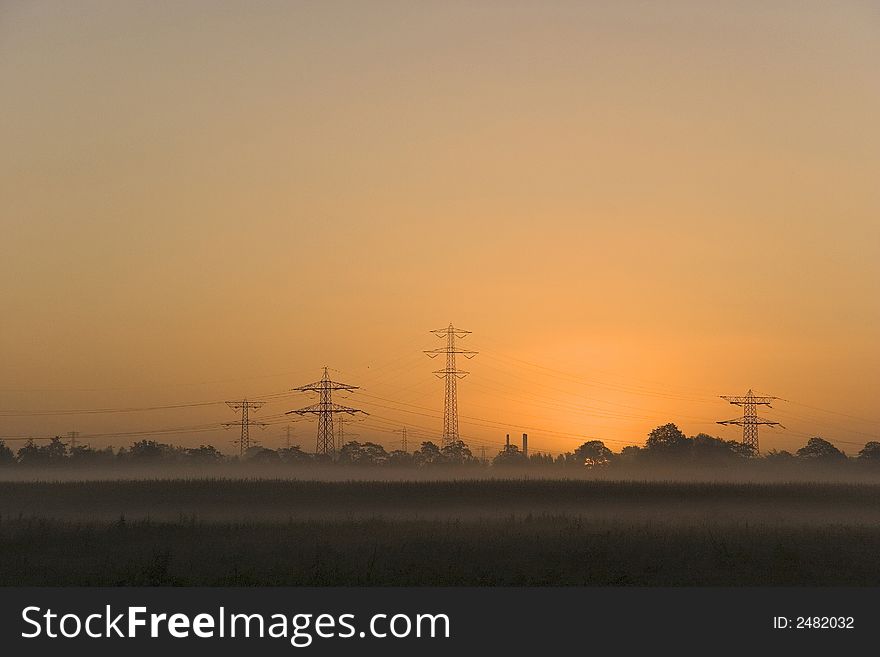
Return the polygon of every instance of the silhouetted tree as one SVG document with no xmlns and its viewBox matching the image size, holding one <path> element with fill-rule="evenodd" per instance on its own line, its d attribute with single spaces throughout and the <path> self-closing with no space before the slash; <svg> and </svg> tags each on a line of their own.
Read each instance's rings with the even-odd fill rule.
<svg viewBox="0 0 880 657">
<path fill-rule="evenodd" d="M 778 451 L 774 449 L 769 451 L 764 455 L 764 459 L 776 463 L 785 463 L 794 461 L 795 457 L 793 454 L 785 450 Z"/>
<path fill-rule="evenodd" d="M 280 458 L 282 462 L 292 464 L 302 464 L 307 463 L 313 460 L 311 455 L 303 451 L 299 445 L 294 445 L 289 447 L 277 450 Z"/>
<path fill-rule="evenodd" d="M 214 447 L 210 445 L 201 445 L 197 448 L 188 448 L 183 451 L 187 460 L 201 464 L 214 463 L 218 463 L 224 460 L 223 455 Z"/>
<path fill-rule="evenodd" d="M 413 453 L 413 462 L 419 467 L 423 467 L 438 464 L 442 461 L 440 448 L 431 441 L 426 441 L 421 443 L 421 447 Z"/>
<path fill-rule="evenodd" d="M 277 451 L 259 446 L 251 446 L 245 453 L 244 457 L 246 461 L 253 463 L 269 464 L 274 463 L 280 463 L 280 458 Z"/>
<path fill-rule="evenodd" d="M 549 454 L 545 454 L 538 452 L 530 453 L 528 459 L 529 463 L 539 466 L 552 466 L 554 463 L 554 458 Z"/>
<path fill-rule="evenodd" d="M 68 456 L 68 449 L 66 444 L 62 441 L 60 437 L 56 436 L 51 438 L 49 443 L 41 449 L 45 450 L 47 459 L 50 463 L 57 464 L 63 462 Z"/>
<path fill-rule="evenodd" d="M 621 462 L 628 463 L 633 463 L 639 460 L 646 450 L 638 446 L 631 445 L 623 448 L 620 453 L 619 458 Z"/>
<path fill-rule="evenodd" d="M 476 460 L 468 446 L 462 440 L 457 440 L 445 446 L 440 450 L 441 454 L 441 459 L 444 464 L 455 465 L 474 464 Z"/>
<path fill-rule="evenodd" d="M 21 465 L 40 465 L 44 464 L 46 460 L 44 451 L 43 453 L 31 438 L 18 451 L 16 459 Z"/>
<path fill-rule="evenodd" d="M 703 433 L 701 433 L 691 438 L 692 453 L 695 459 L 704 461 L 713 460 L 724 460 L 734 458 L 752 457 L 755 452 L 753 446 L 734 440 L 726 440 Z"/>
<path fill-rule="evenodd" d="M 112 447 L 97 450 L 93 449 L 88 445 L 78 445 L 69 449 L 69 460 L 72 465 L 87 465 L 108 464 L 113 462 L 116 456 Z"/>
<path fill-rule="evenodd" d="M 10 448 L 6 445 L 4 441 L 0 440 L 0 466 L 5 465 L 11 464 L 15 462 L 15 458 L 14 454 Z"/>
<path fill-rule="evenodd" d="M 388 465 L 396 467 L 404 467 L 413 465 L 413 455 L 403 450 L 393 450 L 388 455 Z"/>
<path fill-rule="evenodd" d="M 679 456 L 689 451 L 692 443 L 675 424 L 669 423 L 664 425 L 657 427 L 650 432 L 646 442 L 646 448 L 650 453 L 662 455 Z"/>
<path fill-rule="evenodd" d="M 492 461 L 493 465 L 499 466 L 522 465 L 526 465 L 527 461 L 517 445 L 513 444 L 509 444 L 504 447 Z"/>
<path fill-rule="evenodd" d="M 592 468 L 605 467 L 609 465 L 614 457 L 613 452 L 605 446 L 603 442 L 599 440 L 592 440 L 582 444 L 574 451 L 572 460 L 574 464 L 581 467 Z"/>
<path fill-rule="evenodd" d="M 819 437 L 814 437 L 809 439 L 807 443 L 804 447 L 797 450 L 797 456 L 799 459 L 819 461 L 829 461 L 842 460 L 846 458 L 845 454 L 838 449 L 831 443 Z"/>
<path fill-rule="evenodd" d="M 859 460 L 880 463 L 880 442 L 875 441 L 871 441 L 866 443 L 863 449 L 858 454 Z"/>
<path fill-rule="evenodd" d="M 157 462 L 170 457 L 175 453 L 173 446 L 152 440 L 142 440 L 132 444 L 126 455 L 121 450 L 119 456 L 124 456 L 134 462 L 144 463 L 151 462 Z"/>
<path fill-rule="evenodd" d="M 59 465 L 66 461 L 68 452 L 66 446 L 57 435 L 51 439 L 48 445 L 40 446 L 36 445 L 33 440 L 28 440 L 26 444 L 20 449 L 17 456 L 18 462 L 24 465 L 34 466 L 45 465 Z"/>
<path fill-rule="evenodd" d="M 338 463 L 348 465 L 381 465 L 387 462 L 387 454 L 383 446 L 370 442 L 366 442 L 362 444 L 356 441 L 351 441 L 341 447 L 338 457 Z"/>
</svg>

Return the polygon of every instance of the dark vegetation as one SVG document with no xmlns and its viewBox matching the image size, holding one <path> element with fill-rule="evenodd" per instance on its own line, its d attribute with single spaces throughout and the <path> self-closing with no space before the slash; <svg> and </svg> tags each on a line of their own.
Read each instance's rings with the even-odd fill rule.
<svg viewBox="0 0 880 657">
<path fill-rule="evenodd" d="M 274 450 L 256 446 L 241 457 L 224 455 L 211 445 L 188 448 L 143 439 L 126 448 L 93 449 L 86 445 L 69 446 L 59 437 L 52 438 L 46 445 L 29 441 L 15 453 L 0 440 L 0 474 L 11 469 L 56 468 L 96 468 L 115 469 L 148 466 L 187 466 L 210 467 L 242 464 L 287 467 L 292 470 L 319 467 L 377 468 L 405 470 L 507 468 L 552 470 L 557 472 L 619 470 L 641 466 L 653 467 L 673 465 L 723 468 L 748 463 L 753 467 L 785 469 L 795 463 L 825 466 L 875 468 L 880 472 L 880 442 L 868 442 L 855 458 L 848 457 L 830 442 L 820 437 L 812 437 L 795 454 L 785 451 L 771 451 L 759 457 L 749 445 L 704 434 L 688 437 L 675 424 L 666 424 L 651 431 L 643 447 L 629 446 L 616 454 L 599 440 L 586 441 L 573 451 L 553 456 L 533 452 L 527 456 L 514 444 L 507 445 L 490 461 L 476 458 L 466 443 L 460 441 L 441 447 L 430 441 L 423 442 L 413 453 L 400 450 L 388 451 L 377 443 L 351 441 L 342 446 L 335 458 L 307 453 L 297 446 Z"/>
<path fill-rule="evenodd" d="M 558 480 L 380 481 L 344 482 L 203 479 L 190 481 L 0 482 L 0 585 L 842 585 L 877 586 L 880 580 L 880 486 L 825 484 L 742 484 Z"/>
</svg>

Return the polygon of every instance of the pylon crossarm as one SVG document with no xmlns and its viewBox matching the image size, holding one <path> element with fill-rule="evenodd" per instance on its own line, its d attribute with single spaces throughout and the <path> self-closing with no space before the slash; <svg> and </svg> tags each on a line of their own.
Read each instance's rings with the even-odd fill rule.
<svg viewBox="0 0 880 657">
<path fill-rule="evenodd" d="M 303 392 L 320 392 L 326 390 L 355 390 L 359 389 L 359 386 L 329 381 L 321 381 L 291 389 L 292 391 Z"/>
<path fill-rule="evenodd" d="M 286 412 L 285 414 L 297 414 L 302 415 L 310 413 L 343 413 L 341 412 L 352 414 L 363 411 L 349 407 L 334 403 L 328 403 L 320 402 L 320 403 L 299 409 Z"/>
<path fill-rule="evenodd" d="M 472 333 L 471 331 L 460 329 L 455 328 L 450 325 L 450 326 L 442 329 L 432 330 L 429 332 L 439 336 L 444 337 L 451 333 L 455 334 L 457 338 L 458 337 L 463 337 Z"/>
</svg>

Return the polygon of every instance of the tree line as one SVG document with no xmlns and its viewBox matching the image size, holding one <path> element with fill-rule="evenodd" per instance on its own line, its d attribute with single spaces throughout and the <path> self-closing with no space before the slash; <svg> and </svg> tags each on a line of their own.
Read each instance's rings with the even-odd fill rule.
<svg viewBox="0 0 880 657">
<path fill-rule="evenodd" d="M 138 441 L 128 447 L 95 449 L 87 445 L 70 446 L 57 436 L 42 445 L 30 439 L 16 453 L 0 439 L 0 466 L 54 466 L 59 465 L 106 466 L 128 464 L 142 465 L 175 463 L 199 465 L 245 462 L 259 464 L 289 464 L 293 465 L 330 464 L 347 466 L 402 467 L 424 468 L 442 466 L 465 467 L 522 467 L 539 466 L 593 469 L 615 468 L 629 465 L 672 464 L 718 465 L 750 461 L 759 461 L 776 464 L 805 462 L 826 464 L 856 462 L 880 464 L 880 442 L 872 441 L 865 444 L 856 457 L 849 457 L 830 442 L 820 437 L 812 437 L 795 453 L 774 450 L 762 455 L 756 454 L 751 446 L 702 433 L 688 437 L 673 423 L 656 427 L 648 435 L 644 446 L 628 446 L 615 453 L 600 440 L 588 440 L 572 451 L 554 456 L 539 452 L 526 455 L 514 444 L 506 445 L 490 460 L 477 458 L 466 443 L 460 440 L 442 447 L 430 441 L 422 442 L 416 451 L 388 450 L 378 443 L 352 441 L 345 443 L 333 458 L 304 452 L 299 445 L 277 449 L 253 447 L 243 456 L 226 456 L 213 446 L 182 447 L 146 439 Z"/>
</svg>

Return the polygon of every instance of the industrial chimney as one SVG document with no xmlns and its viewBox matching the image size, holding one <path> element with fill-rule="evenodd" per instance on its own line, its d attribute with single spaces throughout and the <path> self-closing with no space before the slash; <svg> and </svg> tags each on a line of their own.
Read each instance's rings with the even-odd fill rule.
<svg viewBox="0 0 880 657">
<path fill-rule="evenodd" d="M 523 455 L 527 460 L 528 456 L 528 437 L 527 433 L 522 433 L 522 451 Z"/>
</svg>

